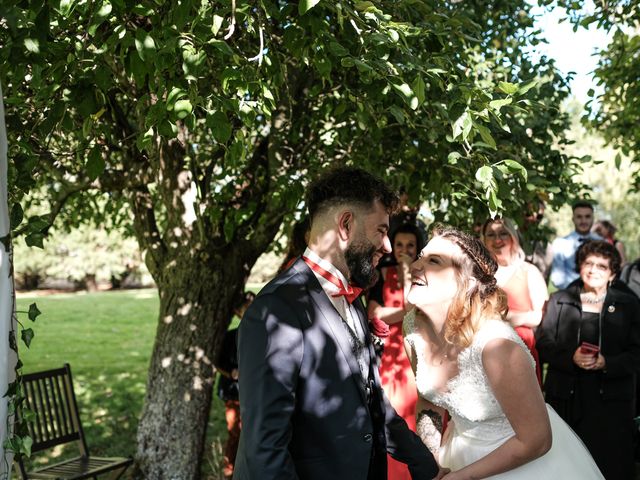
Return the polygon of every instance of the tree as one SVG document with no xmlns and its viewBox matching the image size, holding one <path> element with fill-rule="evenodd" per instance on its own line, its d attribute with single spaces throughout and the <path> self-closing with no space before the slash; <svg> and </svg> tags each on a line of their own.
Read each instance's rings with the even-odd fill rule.
<svg viewBox="0 0 640 480">
<path fill-rule="evenodd" d="M 24 234 L 28 244 L 40 245 L 56 217 L 70 228 L 90 218 L 130 223 L 161 297 L 158 330 L 149 372 L 145 405 L 138 431 L 137 462 L 147 478 L 197 478 L 211 396 L 212 360 L 252 264 L 268 247 L 283 222 L 297 214 L 306 183 L 331 164 L 356 164 L 406 186 L 414 196 L 428 194 L 432 201 L 447 201 L 451 220 L 465 219 L 475 209 L 516 211 L 532 197 L 549 194 L 557 202 L 571 187 L 572 161 L 554 148 L 565 120 L 556 107 L 567 93 L 551 62 L 534 66 L 523 52 L 530 8 L 526 2 L 494 2 L 507 13 L 491 13 L 492 2 L 362 1 L 355 2 L 273 1 L 239 4 L 232 2 L 100 0 L 85 2 L 63 0 L 54 7 L 38 0 L 2 3 L 0 79 L 7 85 L 8 129 L 11 135 L 14 236 Z M 36 184 L 48 191 L 51 213 L 22 220 L 23 208 Z M 498 39 L 512 49 L 509 55 L 499 55 Z"/>
<path fill-rule="evenodd" d="M 590 187 L 589 195 L 595 202 L 595 220 L 609 219 L 618 229 L 615 237 L 624 242 L 628 262 L 640 256 L 640 191 L 631 191 L 635 180 L 636 170 L 630 158 L 622 155 L 610 145 L 606 145 L 600 133 L 592 128 L 587 128 L 581 122 L 584 106 L 575 99 L 566 105 L 571 119 L 571 127 L 566 136 L 575 142 L 567 148 L 570 155 L 580 158 L 589 158 L 588 167 L 578 174 L 578 181 Z M 566 205 L 560 210 L 547 215 L 554 230 L 560 235 L 564 235 L 574 229 L 570 205 Z"/>
<path fill-rule="evenodd" d="M 602 93 L 595 99 L 595 93 L 591 91 L 592 100 L 588 102 L 585 122 L 598 131 L 609 144 L 620 151 L 616 159 L 616 167 L 620 166 L 623 155 L 630 157 L 636 165 L 635 172 L 639 173 L 640 129 L 640 86 L 638 82 L 638 71 L 640 71 L 640 4 L 632 0 L 620 0 L 604 2 L 594 2 L 591 11 L 587 9 L 584 1 L 569 1 L 563 0 L 558 3 L 567 9 L 567 13 L 575 28 L 587 28 L 592 25 L 613 32 L 611 43 L 603 50 L 599 52 L 599 59 L 595 74 L 598 85 L 602 87 Z M 635 189 L 640 191 L 640 175 L 636 175 Z"/>
</svg>

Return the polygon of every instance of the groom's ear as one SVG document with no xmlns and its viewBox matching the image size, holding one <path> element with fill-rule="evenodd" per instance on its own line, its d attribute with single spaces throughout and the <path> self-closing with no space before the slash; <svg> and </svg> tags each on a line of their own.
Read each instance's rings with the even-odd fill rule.
<svg viewBox="0 0 640 480">
<path fill-rule="evenodd" d="M 338 227 L 338 234 L 341 240 L 346 241 L 352 238 L 353 233 L 355 226 L 355 218 L 353 210 L 346 210 L 346 209 L 339 212 L 337 221 Z"/>
</svg>

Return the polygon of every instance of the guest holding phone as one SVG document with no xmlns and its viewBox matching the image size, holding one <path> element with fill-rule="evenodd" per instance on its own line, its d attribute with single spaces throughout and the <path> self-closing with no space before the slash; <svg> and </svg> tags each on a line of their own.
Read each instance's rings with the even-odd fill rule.
<svg viewBox="0 0 640 480">
<path fill-rule="evenodd" d="M 634 400 L 636 375 L 640 368 L 640 302 L 625 289 L 618 287 L 614 279 L 620 269 L 621 262 L 620 255 L 614 246 L 604 241 L 590 241 L 583 244 L 576 253 L 577 270 L 581 277 L 564 289 L 554 293 L 550 298 L 542 323 L 537 332 L 537 347 L 542 361 L 549 364 L 544 386 L 547 401 L 583 440 L 606 479 L 634 479 L 633 434 Z"/>
</svg>

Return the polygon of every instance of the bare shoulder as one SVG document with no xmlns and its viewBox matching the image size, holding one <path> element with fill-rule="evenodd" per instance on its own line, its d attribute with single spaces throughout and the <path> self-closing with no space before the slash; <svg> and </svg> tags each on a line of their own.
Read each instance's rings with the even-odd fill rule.
<svg viewBox="0 0 640 480">
<path fill-rule="evenodd" d="M 508 338 L 494 338 L 486 342 L 482 352 L 482 362 L 486 372 L 490 378 L 493 374 L 501 375 L 513 373 L 517 373 L 519 367 L 531 369 L 530 361 L 525 350 L 520 344 L 513 340 Z"/>
</svg>

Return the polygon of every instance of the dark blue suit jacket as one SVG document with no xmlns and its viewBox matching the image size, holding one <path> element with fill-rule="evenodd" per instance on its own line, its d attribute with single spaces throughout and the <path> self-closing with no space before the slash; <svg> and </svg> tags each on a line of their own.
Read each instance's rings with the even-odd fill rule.
<svg viewBox="0 0 640 480">
<path fill-rule="evenodd" d="M 408 464 L 413 478 L 432 479 L 439 469 L 431 453 L 392 408 L 381 390 L 374 351 L 369 337 L 367 317 L 360 299 L 356 300 L 362 328 L 367 334 L 367 350 L 374 374 L 374 401 L 368 404 L 358 365 L 339 315 L 309 267 L 299 259 L 293 266 L 265 286 L 243 317 L 239 332 L 239 381 L 242 429 L 234 476 L 238 480 L 330 479 L 363 480 L 368 478 L 372 449 L 384 449 L 398 460 Z M 369 478 L 386 478 L 386 455 L 378 455 L 374 473 Z"/>
</svg>

